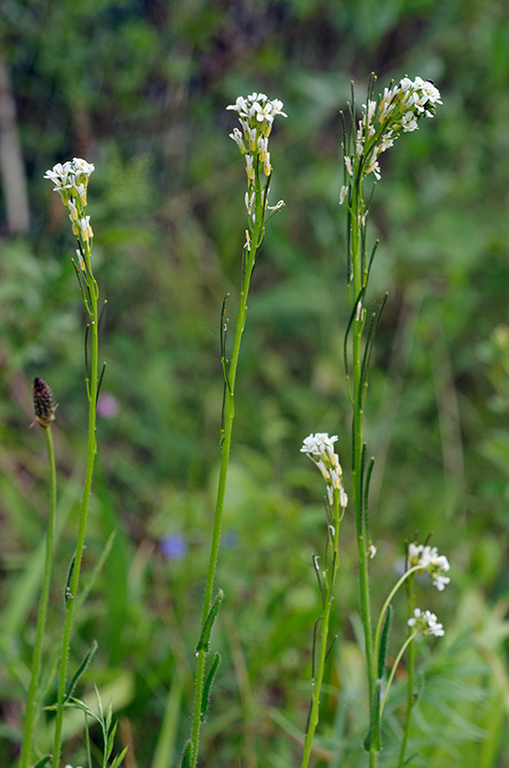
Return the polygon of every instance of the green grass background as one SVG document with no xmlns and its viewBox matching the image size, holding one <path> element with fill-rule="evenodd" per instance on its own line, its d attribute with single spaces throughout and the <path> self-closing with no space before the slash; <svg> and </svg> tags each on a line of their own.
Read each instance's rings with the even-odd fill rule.
<svg viewBox="0 0 509 768">
<path fill-rule="evenodd" d="M 233 323 L 245 223 L 243 162 L 228 135 L 236 121 L 224 106 L 257 89 L 284 101 L 288 119 L 277 119 L 271 140 L 271 202 L 284 198 L 287 207 L 270 223 L 255 273 L 238 378 L 236 416 L 218 583 L 227 595 L 212 641 L 223 657 L 202 739 L 204 766 L 256 768 L 297 766 L 307 710 L 312 628 L 320 607 L 310 556 L 323 550 L 324 524 L 321 477 L 299 452 L 302 439 L 315 430 L 337 433 L 344 467 L 349 463 L 349 409 L 342 368 L 342 337 L 349 313 L 345 285 L 344 211 L 337 205 L 341 182 L 339 110 L 345 107 L 353 78 L 361 104 L 370 71 L 377 71 L 381 88 L 406 74 L 433 79 L 445 103 L 416 133 L 403 136 L 385 156 L 371 216 L 371 237 L 381 239 L 367 305 L 390 293 L 375 345 L 366 411 L 367 451 L 376 458 L 370 506 L 372 532 L 379 551 L 372 565 L 373 605 L 380 607 L 402 566 L 403 540 L 428 536 L 450 560 L 452 583 L 443 594 L 419 586 L 418 603 L 435 611 L 447 629 L 445 639 L 422 645 L 419 670 L 423 682 L 409 753 L 414 767 L 504 768 L 509 766 L 507 637 L 508 633 L 509 411 L 509 7 L 498 0 L 296 0 L 292 2 L 111 0 L 3 0 L 0 9 L 0 46 L 11 77 L 30 197 L 31 225 L 27 236 L 9 237 L 0 195 L 0 571 L 0 765 L 14 766 L 27 683 L 48 499 L 45 447 L 39 428 L 31 429 L 31 379 L 43 375 L 60 403 L 54 432 L 60 474 L 58 555 L 46 648 L 47 704 L 55 700 L 51 677 L 62 625 L 65 574 L 72 552 L 85 457 L 86 401 L 83 377 L 83 311 L 70 259 L 75 250 L 63 207 L 42 174 L 56 162 L 78 155 L 96 164 L 89 191 L 96 273 L 107 307 L 102 326 L 101 355 L 108 363 L 102 392 L 117 398 L 118 415 L 98 421 L 99 451 L 83 579 L 85 585 L 113 530 L 113 548 L 77 619 L 72 662 L 74 669 L 95 638 L 100 648 L 79 692 L 92 697 L 94 681 L 120 718 L 118 745 L 131 743 L 125 768 L 175 767 L 189 728 L 194 658 L 218 471 L 222 383 L 218 333 L 221 302 L 227 292 Z M 340 635 L 329 664 L 315 764 L 340 768 L 364 766 L 365 694 L 359 639 L 354 521 L 346 514 L 335 629 Z M 404 666 L 387 710 L 381 768 L 394 766 L 404 701 Z M 69 717 L 66 761 L 85 766 L 82 717 Z M 404 632 L 404 607 L 397 603 L 390 654 L 395 655 Z M 178 558 L 164 558 L 160 541 L 169 536 L 184 547 Z M 47 749 L 52 717 L 42 714 L 37 739 Z"/>
</svg>

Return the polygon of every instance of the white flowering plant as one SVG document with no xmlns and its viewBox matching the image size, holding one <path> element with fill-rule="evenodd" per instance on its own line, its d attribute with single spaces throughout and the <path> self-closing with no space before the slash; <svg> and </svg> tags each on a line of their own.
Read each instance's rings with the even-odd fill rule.
<svg viewBox="0 0 509 768">
<path fill-rule="evenodd" d="M 407 765 L 406 751 L 415 696 L 414 684 L 415 640 L 419 637 L 441 638 L 445 630 L 433 612 L 415 607 L 414 577 L 424 576 L 441 593 L 449 583 L 449 560 L 432 545 L 413 542 L 407 545 L 404 571 L 384 602 L 376 624 L 372 621 L 369 564 L 377 552 L 369 528 L 369 487 L 375 461 L 368 459 L 363 433 L 364 403 L 367 395 L 369 364 L 375 333 L 385 301 L 368 319 L 365 303 L 370 272 L 376 252 L 376 243 L 368 258 L 367 231 L 370 198 L 364 194 L 365 181 L 381 181 L 380 156 L 402 135 L 416 130 L 422 117 L 432 117 L 442 98 L 432 81 L 406 77 L 374 97 L 375 77 L 371 78 L 361 118 L 357 118 L 354 99 L 350 107 L 350 125 L 343 119 L 343 183 L 338 201 L 346 208 L 347 290 L 350 308 L 343 349 L 347 388 L 352 411 L 351 472 L 344 473 L 336 447 L 338 435 L 318 431 L 304 438 L 301 450 L 317 467 L 325 484 L 325 545 L 323 555 L 311 554 L 321 598 L 321 613 L 316 622 L 312 647 L 310 712 L 304 734 L 301 768 L 308 768 L 313 752 L 314 738 L 319 722 L 325 667 L 332 645 L 330 636 L 337 578 L 341 560 L 340 531 L 347 511 L 355 519 L 360 609 L 366 666 L 369 715 L 369 730 L 364 742 L 370 768 L 376 768 L 381 745 L 382 716 L 400 660 L 408 651 L 408 674 L 406 715 L 397 768 Z M 282 102 L 255 91 L 226 108 L 237 113 L 240 124 L 230 135 L 244 159 L 247 176 L 245 237 L 241 259 L 239 300 L 233 342 L 230 349 L 227 337 L 229 323 L 225 297 L 221 311 L 220 342 L 224 387 L 221 427 L 221 456 L 210 551 L 198 637 L 195 648 L 196 668 L 190 734 L 181 756 L 181 768 L 197 768 L 201 727 L 206 717 L 211 687 L 220 662 L 219 653 L 211 654 L 211 634 L 224 597 L 221 588 L 214 593 L 235 411 L 235 395 L 241 343 L 247 317 L 248 299 L 254 266 L 264 238 L 266 222 L 285 204 L 269 205 L 269 185 L 273 170 L 269 142 L 275 117 L 286 117 Z M 119 768 L 127 749 L 113 758 L 115 730 L 110 707 L 105 714 L 98 695 L 98 714 L 74 696 L 75 685 L 93 656 L 94 646 L 68 683 L 73 617 L 80 593 L 80 576 L 96 452 L 96 408 L 102 377 L 99 371 L 99 288 L 94 276 L 92 253 L 94 236 L 87 208 L 87 189 L 94 166 L 78 157 L 45 172 L 67 211 L 77 248 L 73 262 L 87 316 L 85 375 L 88 412 L 87 460 L 75 549 L 65 589 L 65 614 L 60 655 L 56 704 L 47 708 L 55 712 L 53 753 L 38 760 L 37 767 L 59 768 L 62 752 L 64 713 L 71 706 L 100 723 L 104 739 L 103 768 Z M 50 515 L 45 575 L 32 668 L 19 768 L 31 768 L 34 756 L 33 734 L 41 671 L 42 637 L 51 573 L 53 519 Z M 407 594 L 406 638 L 387 672 L 386 660 L 393 599 L 404 584 Z M 46 383 L 37 377 L 34 398 L 37 423 L 46 430 L 51 462 L 50 428 L 55 416 L 56 404 Z M 55 487 L 52 479 L 52 508 L 55 512 Z"/>
<path fill-rule="evenodd" d="M 72 695 L 78 681 L 90 662 L 96 650 L 95 642 L 69 681 L 69 660 L 75 611 L 86 595 L 80 589 L 81 567 L 85 548 L 87 523 L 97 449 L 96 434 L 97 403 L 104 370 L 99 371 L 99 329 L 101 313 L 99 287 L 94 275 L 92 255 L 93 233 L 87 208 L 88 183 L 96 167 L 84 159 L 76 157 L 69 161 L 55 164 L 43 177 L 52 182 L 56 192 L 67 210 L 72 232 L 76 240 L 76 259 L 72 259 L 88 320 L 85 330 L 85 386 L 88 404 L 87 443 L 87 457 L 74 554 L 71 561 L 64 591 L 65 601 L 65 614 L 60 651 L 56 703 L 46 709 L 55 711 L 55 721 L 52 754 L 44 756 L 37 762 L 38 768 L 49 765 L 53 768 L 59 768 L 62 750 L 65 710 L 80 703 Z M 42 644 L 51 578 L 56 505 L 56 473 L 51 436 L 51 424 L 54 420 L 56 407 L 51 391 L 44 380 L 37 376 L 34 382 L 35 421 L 44 428 L 48 442 L 51 500 L 47 537 L 43 585 L 40 602 L 36 636 L 32 658 L 30 686 L 28 692 L 19 768 L 29 768 L 33 765 L 34 751 L 34 728 L 38 714 L 36 710 L 39 697 L 42 674 Z M 110 709 L 104 719 L 98 698 L 100 713 L 93 717 L 107 726 L 108 731 L 102 764 L 104 768 L 118 768 L 124 759 L 125 751 L 110 760 L 115 729 Z"/>
<path fill-rule="evenodd" d="M 265 223 L 285 205 L 282 200 L 272 207 L 268 206 L 269 183 L 272 172 L 269 144 L 274 118 L 279 115 L 286 117 L 281 100 L 271 100 L 263 93 L 255 92 L 246 97 L 240 97 L 225 109 L 237 112 L 242 129 L 234 128 L 230 136 L 235 142 L 244 158 L 248 189 L 245 196 L 247 215 L 247 227 L 241 265 L 241 274 L 238 309 L 231 355 L 227 351 L 228 319 L 226 313 L 226 297 L 222 304 L 220 342 L 224 384 L 221 435 L 221 459 L 208 570 L 206 579 L 199 637 L 196 649 L 197 665 L 195 678 L 193 715 L 190 736 L 184 748 L 181 763 L 182 768 L 195 768 L 198 760 L 201 724 L 204 720 L 208 706 L 209 692 L 220 662 L 220 655 L 216 653 L 206 672 L 206 666 L 210 653 L 210 635 L 223 599 L 223 591 L 219 589 L 214 599 L 213 594 L 222 525 L 223 509 L 233 428 L 236 378 L 242 338 L 247 316 L 248 298 L 253 270 L 265 233 Z M 270 216 L 266 220 L 266 212 L 270 210 Z"/>
<path fill-rule="evenodd" d="M 366 103 L 362 105 L 362 116 L 357 119 L 353 89 L 348 124 L 343 114 L 343 182 L 338 202 L 346 207 L 347 289 L 351 312 L 345 334 L 343 350 L 347 389 L 352 409 L 352 456 L 350 497 L 356 524 L 360 602 L 367 673 L 370 719 L 364 746 L 369 755 L 369 767 L 375 768 L 381 746 L 381 727 L 382 715 L 399 662 L 408 648 L 408 687 L 407 710 L 397 768 L 404 767 L 413 705 L 415 701 L 414 680 L 415 651 L 414 640 L 419 634 L 441 637 L 445 632 L 433 613 L 415 608 L 414 576 L 427 573 L 432 584 L 441 592 L 449 582 L 449 562 L 435 547 L 413 543 L 408 546 L 405 571 L 391 591 L 380 612 L 376 627 L 372 623 L 369 563 L 376 553 L 369 526 L 369 488 L 375 460 L 367 461 L 363 435 L 364 403 L 367 395 L 369 364 L 375 333 L 387 296 L 382 301 L 378 310 L 368 317 L 365 306 L 370 273 L 377 248 L 376 242 L 368 256 L 367 227 L 372 190 L 365 194 L 365 182 L 381 180 L 380 155 L 391 147 L 399 136 L 416 130 L 422 117 L 433 117 L 437 105 L 442 103 L 439 90 L 430 80 L 403 78 L 397 85 L 393 83 L 380 94 L 373 96 L 376 78 L 372 75 L 368 87 Z M 318 432 L 307 437 L 301 450 L 314 461 L 327 484 L 328 515 L 332 516 L 331 502 L 343 492 L 343 473 L 333 447 L 338 437 Z M 403 583 L 407 586 L 408 606 L 407 637 L 395 659 L 387 679 L 385 667 L 392 601 Z M 322 682 L 322 669 L 313 662 L 311 714 L 306 731 L 302 768 L 307 768 L 311 754 L 311 746 L 318 719 L 319 690 Z M 321 623 L 322 639 L 329 626 L 329 603 L 325 601 Z M 335 569 L 339 560 L 339 547 L 332 557 Z M 326 585 L 331 587 L 334 581 L 327 578 Z"/>
</svg>

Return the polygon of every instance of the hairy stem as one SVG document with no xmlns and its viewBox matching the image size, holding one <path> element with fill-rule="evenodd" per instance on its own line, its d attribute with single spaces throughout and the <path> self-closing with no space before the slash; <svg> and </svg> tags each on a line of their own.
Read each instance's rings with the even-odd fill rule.
<svg viewBox="0 0 509 768">
<path fill-rule="evenodd" d="M 35 720 L 35 708 L 41 672 L 43 644 L 47 615 L 51 582 L 56 512 L 56 469 L 51 426 L 47 426 L 45 430 L 50 474 L 50 502 L 46 541 L 45 561 L 36 632 L 31 669 L 31 679 L 28 693 L 24 727 L 23 741 L 19 764 L 20 768 L 28 768 L 31 760 L 33 732 Z"/>
<path fill-rule="evenodd" d="M 99 323 L 98 306 L 99 290 L 96 282 L 93 277 L 89 259 L 89 253 L 86 253 L 87 269 L 90 279 L 89 290 L 91 326 L 91 341 L 90 370 L 89 379 L 87 371 L 87 389 L 89 401 L 87 459 L 84 486 L 80 510 L 76 546 L 73 568 L 68 592 L 65 596 L 65 619 L 62 640 L 56 714 L 52 768 L 58 768 L 61 749 L 63 717 L 70 644 L 75 605 L 78 589 L 85 542 L 85 536 L 95 459 L 97 449 L 96 438 L 96 405 L 98 389 L 98 327 Z"/>
<path fill-rule="evenodd" d="M 263 208 L 259 205 L 256 212 L 256 220 L 251 234 L 250 245 L 246 248 L 239 303 L 232 353 L 225 383 L 225 401 L 221 459 L 210 554 L 204 594 L 200 635 L 202 633 L 211 608 L 213 591 L 218 559 L 226 485 L 235 411 L 234 404 L 234 391 L 242 337 L 247 317 L 247 302 L 251 278 L 263 225 Z M 197 762 L 200 731 L 204 704 L 203 699 L 207 648 L 200 648 L 197 653 L 197 665 L 195 683 L 193 718 L 191 736 L 191 768 L 195 768 Z M 259 200 L 261 204 L 261 194 Z"/>
</svg>

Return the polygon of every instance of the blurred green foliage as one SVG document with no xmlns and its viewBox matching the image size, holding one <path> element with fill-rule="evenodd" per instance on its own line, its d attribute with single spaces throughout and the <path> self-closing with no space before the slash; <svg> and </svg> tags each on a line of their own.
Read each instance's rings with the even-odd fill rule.
<svg viewBox="0 0 509 768">
<path fill-rule="evenodd" d="M 405 74 L 434 79 L 445 105 L 415 133 L 403 137 L 383 158 L 383 175 L 373 202 L 372 237 L 382 240 L 372 276 L 370 301 L 390 292 L 377 340 L 366 407 L 368 450 L 377 458 L 371 496 L 371 527 L 379 552 L 373 563 L 374 606 L 381 605 L 401 562 L 404 538 L 429 535 L 451 562 L 453 583 L 442 596 L 421 594 L 448 630 L 433 656 L 423 649 L 423 691 L 411 739 L 412 766 L 494 768 L 509 762 L 507 637 L 509 485 L 509 340 L 509 216 L 509 10 L 499 0 L 300 0 L 272 2 L 125 0 L 3 0 L 0 9 L 0 46 L 11 77 L 30 192 L 32 227 L 26 238 L 0 236 L 0 429 L 1 601 L 0 764 L 14 763 L 34 628 L 34 610 L 47 506 L 45 448 L 37 429 L 31 430 L 30 380 L 43 375 L 60 403 L 55 434 L 60 474 L 60 537 L 47 654 L 49 676 L 62 622 L 62 587 L 71 553 L 84 460 L 83 312 L 70 259 L 75 249 L 63 209 L 42 175 L 54 162 L 79 155 L 96 164 L 88 200 L 95 236 L 95 269 L 106 304 L 101 352 L 107 364 L 99 431 L 99 458 L 86 559 L 89 574 L 112 530 L 117 532 L 112 552 L 77 621 L 74 664 L 97 638 L 100 648 L 86 684 L 97 683 L 120 717 L 120 741 L 131 744 L 126 767 L 174 765 L 187 735 L 194 655 L 215 491 L 222 389 L 218 334 L 221 301 L 226 293 L 233 323 L 245 219 L 244 170 L 229 135 L 234 120 L 223 108 L 241 94 L 260 89 L 284 101 L 288 119 L 277 122 L 271 142 L 273 203 L 282 197 L 288 205 L 270 224 L 257 266 L 239 374 L 234 442 L 218 585 L 227 593 L 213 641 L 223 657 L 203 735 L 204 766 L 296 766 L 300 734 L 305 726 L 312 628 L 320 608 L 310 553 L 321 552 L 324 528 L 320 478 L 299 454 L 300 440 L 312 431 L 339 432 L 344 467 L 349 461 L 349 410 L 340 354 L 348 312 L 344 283 L 344 226 L 338 196 L 341 182 L 339 109 L 345 107 L 353 78 L 359 104 L 372 69 L 382 88 Z M 358 632 L 353 521 L 346 520 L 336 625 L 342 636 L 331 661 L 316 765 L 360 766 L 366 763 L 360 745 L 365 729 L 362 659 L 354 641 Z M 405 685 L 389 704 L 381 766 L 393 766 Z M 72 720 L 65 757 L 75 765 L 84 762 L 83 723 Z M 165 744 L 159 764 L 153 758 L 165 711 Z M 39 747 L 46 748 L 51 719 L 42 716 Z M 394 645 L 402 632 L 403 613 L 395 623 Z"/>
</svg>

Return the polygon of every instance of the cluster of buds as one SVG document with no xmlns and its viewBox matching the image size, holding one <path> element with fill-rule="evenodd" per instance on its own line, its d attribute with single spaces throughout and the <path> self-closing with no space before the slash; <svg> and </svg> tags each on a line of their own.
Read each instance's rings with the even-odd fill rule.
<svg viewBox="0 0 509 768">
<path fill-rule="evenodd" d="M 407 624 L 415 629 L 416 632 L 419 631 L 426 635 L 440 636 L 444 636 L 445 632 L 442 624 L 437 622 L 437 616 L 428 610 L 422 612 L 418 607 L 414 611 L 414 616 L 408 620 Z"/>
<path fill-rule="evenodd" d="M 334 444 L 338 439 L 337 434 L 329 437 L 328 433 L 315 433 L 310 435 L 304 439 L 303 444 L 300 450 L 304 453 L 313 461 L 320 471 L 327 484 L 327 491 L 329 503 L 332 507 L 334 502 L 334 492 L 339 491 L 339 504 L 344 510 L 348 503 L 348 498 L 342 484 L 342 469 L 340 464 L 338 455 L 334 452 Z"/>
<path fill-rule="evenodd" d="M 392 146 L 395 140 L 400 134 L 417 130 L 420 117 L 433 117 L 437 104 L 442 104 L 440 92 L 431 81 L 416 77 L 413 81 L 405 76 L 399 84 L 385 89 L 376 101 L 368 99 L 367 104 L 363 104 L 363 114 L 358 126 L 354 151 L 352 155 L 345 155 L 345 172 L 352 178 L 362 162 L 362 174 L 373 174 L 378 181 L 381 177 L 378 156 Z M 346 184 L 341 188 L 340 203 L 343 202 L 348 192 L 348 185 Z"/>
<path fill-rule="evenodd" d="M 450 565 L 446 556 L 438 555 L 437 548 L 426 545 L 418 545 L 414 543 L 410 543 L 408 549 L 408 566 L 411 568 L 417 568 L 421 571 L 427 571 L 438 590 L 441 592 L 450 581 L 449 577 L 445 575 L 450 569 Z"/>
<path fill-rule="evenodd" d="M 238 97 L 235 103 L 226 107 L 227 110 L 233 110 L 237 112 L 242 129 L 234 128 L 230 136 L 236 143 L 241 153 L 245 158 L 248 183 L 248 191 L 246 195 L 246 207 L 250 215 L 255 204 L 256 192 L 255 179 L 261 168 L 267 178 L 271 175 L 272 169 L 268 147 L 268 141 L 272 128 L 274 117 L 278 115 L 287 116 L 283 109 L 283 102 L 277 99 L 271 100 L 263 93 L 255 92 L 246 97 Z M 283 206 L 282 200 L 275 208 Z"/>
<path fill-rule="evenodd" d="M 52 391 L 46 381 L 40 377 L 35 377 L 33 384 L 33 400 L 35 415 L 35 421 L 40 424 L 43 428 L 47 429 L 55 419 L 55 412 L 58 406 L 53 397 Z"/>
<path fill-rule="evenodd" d="M 85 250 L 89 253 L 93 234 L 90 222 L 90 216 L 86 215 L 87 197 L 87 189 L 90 176 L 95 169 L 94 165 L 80 158 L 73 158 L 72 162 L 68 161 L 63 164 L 58 163 L 44 174 L 44 178 L 54 182 L 54 189 L 59 195 L 68 212 L 74 234 L 78 241 L 79 248 L 76 252 L 81 270 L 85 270 L 85 263 L 83 257 Z"/>
</svg>

